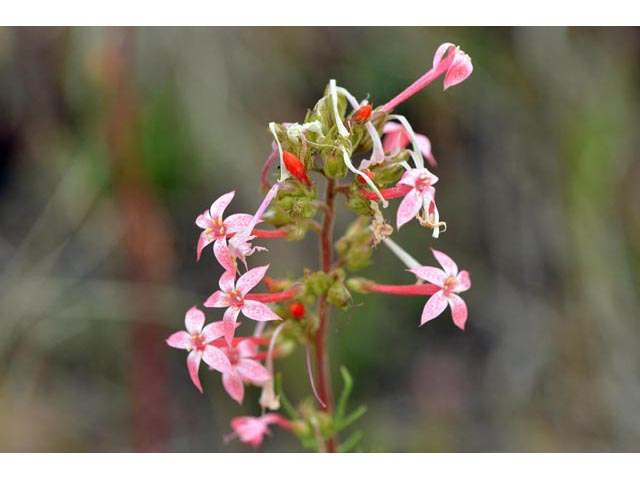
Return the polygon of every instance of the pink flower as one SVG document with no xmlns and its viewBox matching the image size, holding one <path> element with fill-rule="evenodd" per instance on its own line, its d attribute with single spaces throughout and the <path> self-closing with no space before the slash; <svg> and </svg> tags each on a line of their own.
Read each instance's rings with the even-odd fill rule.
<svg viewBox="0 0 640 480">
<path fill-rule="evenodd" d="M 271 374 L 264 366 L 254 359 L 257 353 L 257 345 L 250 340 L 243 340 L 235 346 L 222 348 L 230 362 L 230 368 L 223 372 L 222 377 L 223 386 L 232 399 L 242 404 L 244 395 L 244 381 L 261 386 L 272 378 Z"/>
<path fill-rule="evenodd" d="M 397 227 L 398 229 L 416 216 L 423 206 L 427 211 L 431 202 L 434 201 L 435 189 L 431 186 L 438 182 L 438 177 L 434 175 L 425 168 L 415 168 L 407 171 L 398 183 L 398 187 L 404 186 L 409 188 L 399 206 L 397 213 Z"/>
<path fill-rule="evenodd" d="M 246 257 L 251 255 L 257 251 L 265 251 L 266 248 L 258 246 L 252 246 L 251 242 L 256 236 L 253 232 L 254 227 L 261 221 L 261 218 L 275 196 L 281 184 L 276 182 L 267 193 L 256 213 L 250 220 L 244 228 L 231 237 L 228 243 L 224 239 L 218 242 L 214 246 L 214 253 L 217 260 L 226 271 L 231 271 L 235 273 L 237 270 L 237 259 L 239 258 L 247 268 Z"/>
<path fill-rule="evenodd" d="M 393 156 L 397 155 L 404 148 L 411 143 L 411 139 L 403 126 L 394 122 L 387 122 L 384 126 L 383 132 L 385 135 L 382 144 L 383 150 Z M 421 151 L 422 155 L 427 158 L 428 162 L 432 167 L 436 167 L 437 164 L 431 150 L 431 144 L 428 138 L 424 135 L 416 134 L 416 139 Z"/>
<path fill-rule="evenodd" d="M 186 331 L 180 331 L 171 335 L 166 341 L 169 346 L 180 349 L 184 349 L 190 352 L 187 358 L 187 366 L 192 381 L 202 394 L 203 390 L 198 375 L 199 366 L 202 359 L 213 369 L 224 372 L 231 368 L 230 361 L 221 349 L 210 343 L 223 336 L 223 322 L 214 322 L 203 328 L 205 317 L 203 312 L 194 306 L 186 313 L 185 318 Z"/>
<path fill-rule="evenodd" d="M 195 222 L 203 231 L 199 238 L 197 246 L 197 260 L 199 261 L 202 252 L 205 247 L 214 241 L 225 240 L 228 235 L 241 231 L 251 223 L 253 216 L 246 214 L 233 214 L 223 221 L 223 213 L 234 197 L 235 192 L 233 191 L 223 195 L 214 201 L 210 208 L 197 217 Z"/>
<path fill-rule="evenodd" d="M 407 99 L 428 85 L 441 75 L 445 73 L 444 84 L 444 90 L 460 83 L 470 76 L 473 70 L 473 66 L 470 57 L 458 47 L 450 43 L 443 43 L 437 50 L 434 56 L 432 68 L 402 92 L 384 105 L 380 110 L 388 112 Z M 449 54 L 443 59 L 445 52 Z"/>
<path fill-rule="evenodd" d="M 227 308 L 223 317 L 224 337 L 230 345 L 234 335 L 235 325 L 238 315 L 241 311 L 248 318 L 258 321 L 267 321 L 281 319 L 270 308 L 260 301 L 247 299 L 245 295 L 262 280 L 269 266 L 266 266 L 253 268 L 241 276 L 235 282 L 235 272 L 228 271 L 223 274 L 219 281 L 220 290 L 216 291 L 205 301 L 204 306 L 212 308 Z"/>
<path fill-rule="evenodd" d="M 291 425 L 289 421 L 278 414 L 270 413 L 259 417 L 242 416 L 233 418 L 231 422 L 231 426 L 234 431 L 234 435 L 238 437 L 243 442 L 256 447 L 260 446 L 263 440 L 264 434 L 271 434 L 268 424 L 277 424 L 281 427 L 287 429 L 291 429 Z"/>
<path fill-rule="evenodd" d="M 467 317 L 467 305 L 458 294 L 467 290 L 471 287 L 470 277 L 467 271 L 458 272 L 458 268 L 455 262 L 447 255 L 432 248 L 433 254 L 444 270 L 433 267 L 423 266 L 408 270 L 420 278 L 433 284 L 440 289 L 426 302 L 421 319 L 421 325 L 440 315 L 446 309 L 447 303 L 451 308 L 453 321 L 460 329 L 464 330 Z"/>
</svg>

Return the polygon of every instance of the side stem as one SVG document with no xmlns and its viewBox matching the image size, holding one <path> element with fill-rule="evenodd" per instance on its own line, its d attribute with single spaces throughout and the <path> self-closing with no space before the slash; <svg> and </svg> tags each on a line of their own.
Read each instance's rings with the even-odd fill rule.
<svg viewBox="0 0 640 480">
<path fill-rule="evenodd" d="M 333 409 L 331 395 L 329 362 L 326 342 L 327 338 L 327 327 L 329 319 L 329 308 L 326 295 L 319 298 L 318 312 L 319 324 L 315 339 L 315 349 L 318 378 L 318 385 L 319 395 L 325 404 L 324 411 L 330 414 Z M 335 211 L 335 183 L 334 179 L 327 179 L 325 203 L 328 208 L 324 215 L 320 239 L 320 262 L 323 272 L 329 273 L 332 267 L 333 259 L 333 227 Z M 330 453 L 336 452 L 336 437 L 327 440 L 326 451 Z"/>
</svg>

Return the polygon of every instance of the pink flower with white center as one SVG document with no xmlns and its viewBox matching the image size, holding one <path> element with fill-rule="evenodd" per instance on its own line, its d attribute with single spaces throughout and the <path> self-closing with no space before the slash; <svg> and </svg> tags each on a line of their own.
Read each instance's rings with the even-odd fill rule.
<svg viewBox="0 0 640 480">
<path fill-rule="evenodd" d="M 246 228 L 251 222 L 253 218 L 250 214 L 235 214 L 223 219 L 223 213 L 234 197 L 236 191 L 233 191 L 223 195 L 214 201 L 210 208 L 197 217 L 195 222 L 200 228 L 204 229 L 199 238 L 197 246 L 197 260 L 199 261 L 202 251 L 206 246 L 215 241 L 225 240 L 227 236 L 238 232 Z"/>
<path fill-rule="evenodd" d="M 290 422 L 282 416 L 273 413 L 269 413 L 258 417 L 243 416 L 233 418 L 231 422 L 231 426 L 234 431 L 233 435 L 226 438 L 229 440 L 234 437 L 238 437 L 242 442 L 257 447 L 261 445 L 265 434 L 271 434 L 271 430 L 267 427 L 271 424 L 276 424 L 283 428 L 290 430 L 292 427 Z"/>
<path fill-rule="evenodd" d="M 252 340 L 244 340 L 239 342 L 236 346 L 224 347 L 223 349 L 230 363 L 230 368 L 223 372 L 222 377 L 223 386 L 232 399 L 242 404 L 244 393 L 244 381 L 248 382 L 258 386 L 262 386 L 272 378 L 271 373 L 260 363 L 254 359 L 257 353 L 257 346 Z"/>
<path fill-rule="evenodd" d="M 205 301 L 204 306 L 212 308 L 227 308 L 223 317 L 224 336 L 228 343 L 231 344 L 238 315 L 241 311 L 248 318 L 258 321 L 267 321 L 281 319 L 270 308 L 260 301 L 247 299 L 246 295 L 262 280 L 270 265 L 253 268 L 241 276 L 235 282 L 235 271 L 228 271 L 223 274 L 219 281 L 220 290 L 216 291 Z"/>
<path fill-rule="evenodd" d="M 191 380 L 202 394 L 203 390 L 198 375 L 199 366 L 202 359 L 210 367 L 221 372 L 228 371 L 231 367 L 229 360 L 222 350 L 210 343 L 224 335 L 222 322 L 214 322 L 203 328 L 205 321 L 205 314 L 195 306 L 186 313 L 185 318 L 186 331 L 179 331 L 168 337 L 166 341 L 169 346 L 180 349 L 184 349 L 190 352 L 187 358 L 187 365 Z"/>
<path fill-rule="evenodd" d="M 463 299 L 456 294 L 468 290 L 471 286 L 469 273 L 463 270 L 459 272 L 456 263 L 447 255 L 432 248 L 433 254 L 444 270 L 433 267 L 423 266 L 414 268 L 409 270 L 418 277 L 431 283 L 440 288 L 426 303 L 421 318 L 421 325 L 437 317 L 446 309 L 447 305 L 451 307 L 453 322 L 459 328 L 464 330 L 467 317 L 467 306 Z"/>
<path fill-rule="evenodd" d="M 415 217 L 422 207 L 428 211 L 430 203 L 434 201 L 435 190 L 432 185 L 438 182 L 438 177 L 431 173 L 425 168 L 416 168 L 407 171 L 397 184 L 398 188 L 404 188 L 408 190 L 399 206 L 397 213 L 397 227 L 398 229 Z"/>
<path fill-rule="evenodd" d="M 387 122 L 384 126 L 383 130 L 384 136 L 382 144 L 383 150 L 393 156 L 397 155 L 404 148 L 412 142 L 411 138 L 403 126 L 394 122 Z M 436 167 L 437 164 L 431 150 L 431 143 L 425 135 L 417 134 L 415 136 L 422 155 L 427 158 L 428 162 L 432 167 Z"/>
</svg>

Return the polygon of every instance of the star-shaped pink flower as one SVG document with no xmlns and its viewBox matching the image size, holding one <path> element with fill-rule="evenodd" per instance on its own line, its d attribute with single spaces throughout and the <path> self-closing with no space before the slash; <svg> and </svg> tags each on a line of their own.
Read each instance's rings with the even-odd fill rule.
<svg viewBox="0 0 640 480">
<path fill-rule="evenodd" d="M 242 340 L 235 346 L 223 348 L 231 367 L 222 374 L 222 380 L 224 388 L 231 397 L 240 404 L 242 404 L 244 393 L 244 381 L 248 382 L 258 386 L 261 386 L 272 378 L 271 374 L 264 366 L 254 359 L 257 353 L 257 345 L 250 340 Z"/>
<path fill-rule="evenodd" d="M 257 223 L 261 222 L 262 216 L 275 196 L 281 184 L 277 183 L 270 188 L 254 216 L 249 216 L 249 219 L 244 227 L 236 231 L 227 242 L 225 237 L 214 243 L 214 254 L 219 263 L 227 271 L 231 271 L 235 273 L 237 270 L 237 259 L 240 259 L 247 268 L 246 257 L 251 255 L 257 251 L 267 251 L 266 247 L 254 246 L 250 243 L 256 237 L 252 232 Z"/>
<path fill-rule="evenodd" d="M 438 177 L 431 173 L 425 168 L 416 168 L 407 171 L 403 176 L 398 183 L 398 187 L 409 187 L 409 188 L 398 208 L 397 215 L 397 227 L 398 229 L 416 216 L 423 206 L 427 211 L 431 202 L 434 201 L 435 190 L 432 185 L 438 182 Z"/>
<path fill-rule="evenodd" d="M 254 216 L 246 214 L 233 214 L 223 220 L 223 215 L 225 210 L 235 196 L 235 190 L 223 195 L 214 201 L 209 210 L 205 211 L 197 217 L 195 222 L 203 231 L 199 238 L 197 246 L 197 260 L 199 261 L 202 252 L 205 247 L 214 241 L 225 240 L 228 235 L 244 230 L 251 222 Z"/>
<path fill-rule="evenodd" d="M 422 312 L 421 325 L 437 317 L 446 309 L 447 305 L 451 307 L 453 321 L 460 329 L 464 330 L 467 317 L 467 306 L 463 299 L 456 294 L 468 290 L 471 286 L 469 273 L 463 270 L 459 272 L 456 263 L 448 256 L 442 252 L 432 249 L 433 254 L 444 270 L 433 267 L 423 266 L 408 270 L 420 278 L 440 287 L 439 291 L 433 294 L 427 302 Z"/>
<path fill-rule="evenodd" d="M 263 278 L 270 265 L 253 268 L 241 276 L 235 282 L 235 271 L 227 271 L 220 278 L 219 282 L 220 290 L 216 291 L 205 301 L 204 306 L 212 308 L 227 308 L 223 317 L 224 336 L 228 343 L 231 344 L 238 315 L 241 311 L 248 318 L 258 321 L 267 321 L 281 319 L 268 306 L 259 301 L 245 298 L 249 291 L 255 287 Z"/>
<path fill-rule="evenodd" d="M 257 417 L 244 416 L 232 418 L 231 426 L 234 431 L 234 436 L 236 436 L 243 442 L 256 447 L 260 446 L 263 440 L 264 434 L 271 434 L 271 430 L 267 427 L 271 424 L 276 424 L 285 429 L 291 429 L 291 425 L 289 421 L 280 415 L 274 413 L 270 413 Z"/>
<path fill-rule="evenodd" d="M 186 312 L 185 319 L 186 331 L 179 331 L 168 337 L 166 341 L 169 346 L 180 349 L 184 349 L 190 352 L 187 358 L 187 366 L 191 380 L 201 393 L 203 392 L 198 373 L 200 363 L 203 359 L 207 365 L 213 369 L 223 372 L 228 371 L 231 367 L 229 359 L 221 349 L 210 343 L 224 335 L 222 322 L 214 322 L 203 328 L 205 321 L 205 314 L 195 306 Z"/>
<path fill-rule="evenodd" d="M 382 142 L 383 150 L 390 155 L 394 156 L 411 143 L 411 138 L 403 126 L 394 122 L 388 122 L 384 125 L 383 132 L 385 135 Z M 432 153 L 430 140 L 425 135 L 417 134 L 415 136 L 422 155 L 427 158 L 429 164 L 433 167 L 438 166 Z"/>
</svg>

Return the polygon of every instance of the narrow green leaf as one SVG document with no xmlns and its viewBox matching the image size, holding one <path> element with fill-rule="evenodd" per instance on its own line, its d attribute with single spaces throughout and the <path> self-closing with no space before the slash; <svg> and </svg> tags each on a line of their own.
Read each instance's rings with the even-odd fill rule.
<svg viewBox="0 0 640 480">
<path fill-rule="evenodd" d="M 339 450 L 340 453 L 348 453 L 352 451 L 358 446 L 363 437 L 363 432 L 359 430 L 352 434 L 340 445 Z"/>
<path fill-rule="evenodd" d="M 336 423 L 341 422 L 345 414 L 348 400 L 353 388 L 353 380 L 345 366 L 340 366 L 340 371 L 344 385 L 337 406 L 334 417 Z"/>
<path fill-rule="evenodd" d="M 362 405 L 353 412 L 343 420 L 342 420 L 337 423 L 336 430 L 338 431 L 342 430 L 346 428 L 359 419 L 367 411 L 367 407 L 364 405 Z"/>
</svg>

